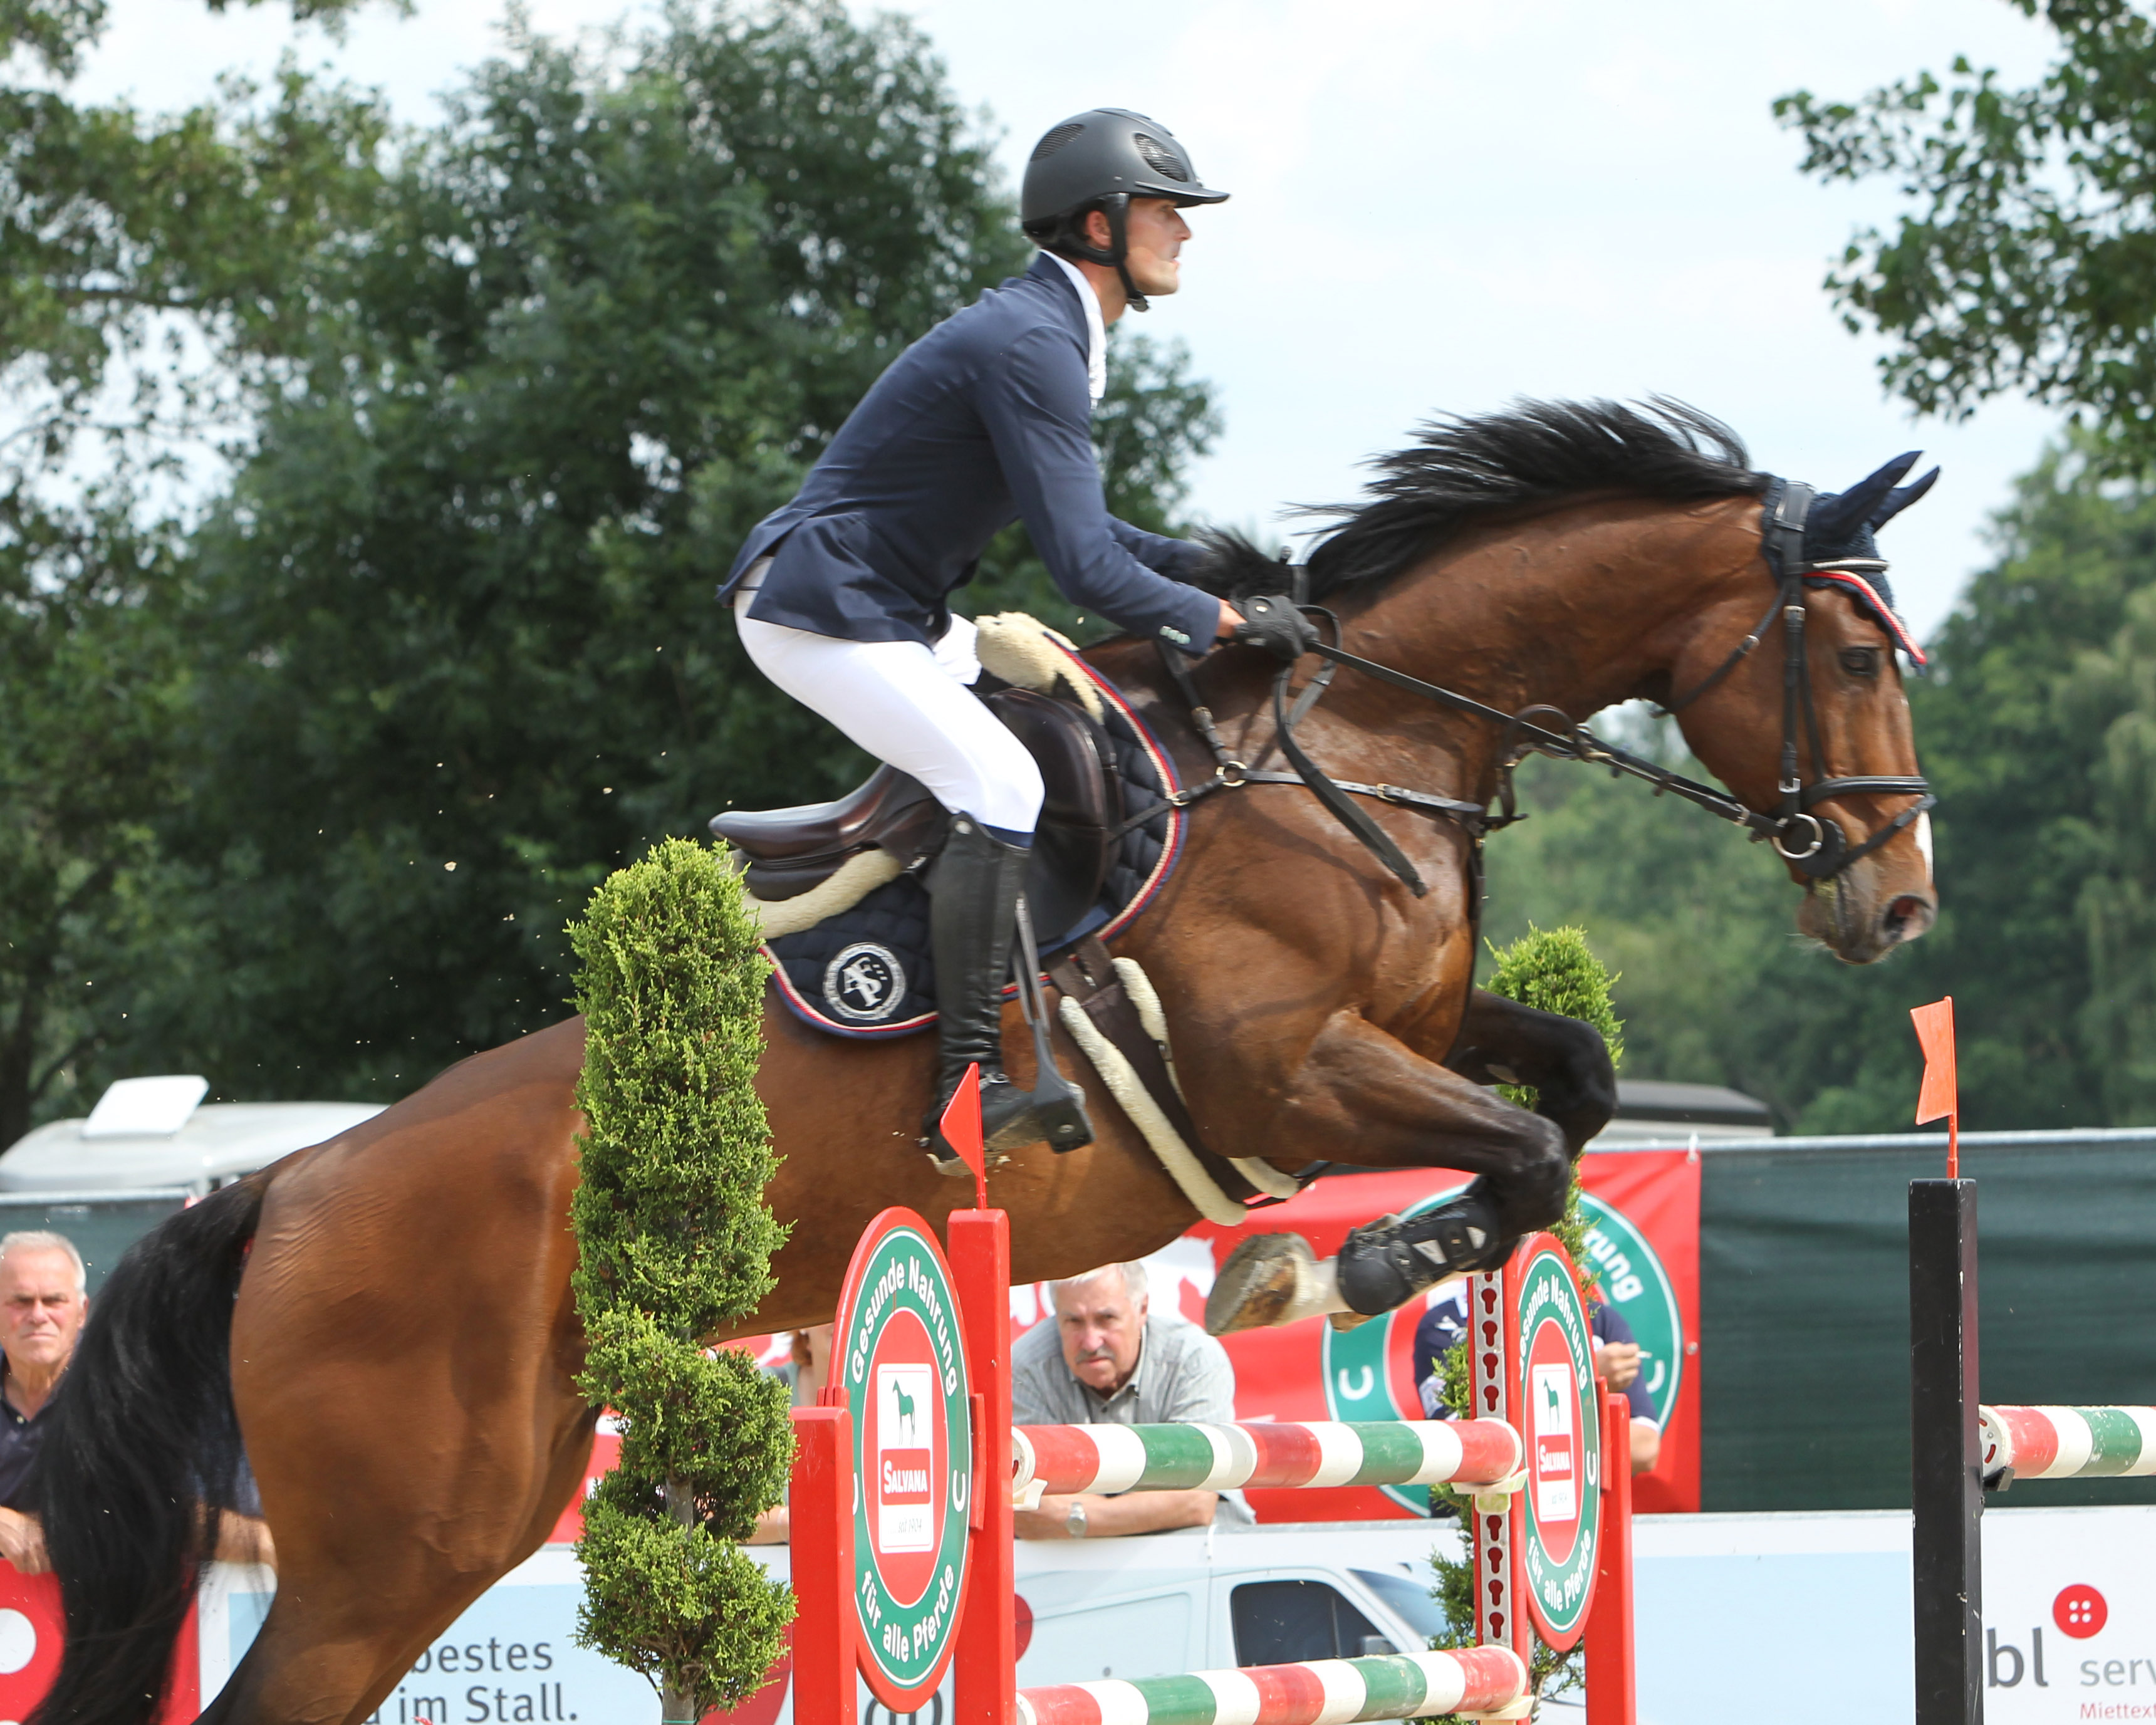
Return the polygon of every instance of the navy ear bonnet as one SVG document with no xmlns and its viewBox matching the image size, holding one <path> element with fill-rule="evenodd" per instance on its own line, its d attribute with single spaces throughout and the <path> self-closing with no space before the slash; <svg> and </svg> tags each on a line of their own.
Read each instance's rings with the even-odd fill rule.
<svg viewBox="0 0 2156 1725">
<path fill-rule="evenodd" d="M 1839 587 L 1850 593 L 1862 610 L 1873 618 L 1918 669 L 1926 665 L 1926 657 L 1894 609 L 1892 595 L 1875 536 L 1884 523 L 1927 494 L 1940 475 L 1937 466 L 1910 485 L 1897 484 L 1916 465 L 1919 451 L 1897 457 L 1846 492 L 1817 495 L 1805 519 L 1804 552 L 1806 562 L 1814 564 L 1878 562 L 1878 568 L 1820 568 L 1805 577 L 1808 588 Z M 1788 483 L 1776 478 L 1762 500 L 1770 518 Z"/>
</svg>

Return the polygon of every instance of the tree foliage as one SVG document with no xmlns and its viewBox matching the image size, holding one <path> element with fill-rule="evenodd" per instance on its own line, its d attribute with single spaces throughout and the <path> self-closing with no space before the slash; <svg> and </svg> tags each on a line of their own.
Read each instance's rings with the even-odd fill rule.
<svg viewBox="0 0 2156 1725">
<path fill-rule="evenodd" d="M 784 1237 L 761 1197 L 776 1164 L 754 1081 L 762 1048 L 762 1011 L 767 968 L 739 880 L 719 852 L 672 839 L 604 882 L 571 931 L 587 1046 L 576 1099 L 587 1120 L 572 1217 L 579 1250 L 572 1287 L 589 1347 L 578 1385 L 621 1422 L 621 1456 L 587 1506 L 578 1554 L 588 1579 L 578 1639 L 652 1678 L 664 1693 L 665 1718 L 692 1720 L 753 1694 L 778 1656 L 790 1600 L 737 1545 L 783 1491 L 793 1450 L 783 1386 L 738 1349 L 701 1350 L 701 1339 L 752 1312 L 773 1285 L 768 1260 Z"/>
<path fill-rule="evenodd" d="M 871 380 L 905 344 L 1029 258 L 1012 207 L 923 37 L 899 18 L 858 23 L 834 0 L 716 1 L 603 47 L 569 50 L 519 26 L 431 129 L 398 129 L 371 99 L 289 72 L 266 92 L 232 85 L 187 115 L 162 120 L 23 87 L 13 153 L 0 161 L 0 340 L 12 403 L 36 418 L 54 465 L 88 434 L 168 441 L 177 427 L 214 429 L 234 470 L 203 516 L 160 530 L 187 686 L 168 715 L 169 777 L 126 784 L 177 904 L 167 943 L 124 964 L 130 1018 L 101 1025 L 106 1055 L 54 1063 L 78 1039 L 57 1023 L 37 1032 L 48 1111 L 129 1067 L 206 1070 L 223 1096 L 398 1096 L 450 1060 L 559 1017 L 570 976 L 562 922 L 610 868 L 725 807 L 814 800 L 865 770 L 854 747 L 752 673 L 712 592 L 749 525 L 785 498 Z M 1163 526 L 1214 421 L 1180 353 L 1118 338 L 1101 422 L 1111 501 L 1135 520 Z M 987 558 L 976 603 L 1027 606 L 1077 628 L 1016 531 Z M 164 344 L 178 335 L 196 369 L 176 394 Z M 120 501 L 154 524 L 159 491 L 146 480 Z M 138 399 L 114 389 L 131 376 L 167 380 Z M 57 779 L 68 763 L 42 756 L 22 770 Z"/>
<path fill-rule="evenodd" d="M 2127 598 L 2125 619 L 2109 649 L 2084 652 L 2059 691 L 2061 702 L 2076 731 L 2100 737 L 2100 752 L 2093 766 L 2090 839 L 2095 863 L 2081 884 L 2078 903 L 2087 942 L 2090 988 L 2080 1024 L 2089 1059 L 2101 1076 L 2107 1112 L 2115 1121 L 2156 1118 L 2156 587 L 2143 587 Z"/>
<path fill-rule="evenodd" d="M 159 800 L 175 786 L 179 763 L 169 741 L 185 678 L 171 617 L 155 598 L 175 555 L 169 536 L 138 531 L 101 498 L 66 514 L 44 508 L 20 490 L 0 498 L 0 1147 L 14 1142 L 73 1064 L 92 1060 L 124 1031 L 131 985 L 145 983 L 141 958 L 156 949 L 162 885 L 154 826 Z"/>
<path fill-rule="evenodd" d="M 1891 341 L 1880 362 L 1887 384 L 1922 412 L 1965 414 L 1988 397 L 2014 391 L 2072 409 L 2101 439 L 2107 464 L 2135 470 L 2156 459 L 2156 22 L 2127 0 L 2013 0 L 2021 12 L 2045 18 L 2057 37 L 2058 59 L 2037 83 L 2020 89 L 1958 57 L 1944 78 L 1926 71 L 1846 102 L 1796 91 L 1775 103 L 1776 114 L 1805 138 L 1804 171 L 1830 180 L 1893 179 L 1912 206 L 1890 232 L 1859 230 L 1828 284 L 1855 329 L 1871 325 Z"/>
</svg>

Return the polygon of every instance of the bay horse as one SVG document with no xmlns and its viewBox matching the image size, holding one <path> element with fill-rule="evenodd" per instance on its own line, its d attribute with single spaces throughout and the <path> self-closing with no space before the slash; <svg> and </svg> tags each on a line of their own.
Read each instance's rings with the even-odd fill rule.
<svg viewBox="0 0 2156 1725">
<path fill-rule="evenodd" d="M 276 1601 L 251 1650 L 202 1718 L 224 1725 L 357 1725 L 461 1611 L 540 1544 L 581 1483 L 597 1414 L 572 1387 L 583 1344 L 569 1291 L 582 1027 L 573 1019 L 465 1060 L 372 1121 L 213 1194 L 141 1241 L 101 1291 L 52 1414 L 38 1489 L 69 1622 L 64 1664 L 35 1725 L 141 1725 L 152 1716 L 205 1535 L 244 1439 L 280 1561 Z M 1907 779 L 1917 771 L 1890 611 L 1861 582 L 1803 588 L 1801 616 L 1769 617 L 1762 499 L 1774 490 L 1726 429 L 1671 403 L 1638 409 L 1544 403 L 1428 429 L 1312 558 L 1308 596 L 1336 614 L 1344 649 L 1511 713 L 1545 707 L 1575 721 L 1631 698 L 1676 702 L 1690 748 L 1745 806 L 1764 813 L 1839 773 Z M 1219 791 L 1197 803 L 1177 873 L 1117 946 L 1142 963 L 1165 1001 L 1188 1109 L 1214 1148 L 1292 1171 L 1328 1157 L 1379 1167 L 1443 1166 L 1482 1174 L 1508 1235 L 1556 1219 L 1573 1158 L 1614 1106 L 1608 1056 L 1591 1029 L 1474 991 L 1477 841 L 1461 824 L 1372 800 L 1369 813 L 1427 890 L 1413 891 L 1306 788 L 1275 783 Z M 939 1222 L 973 1190 L 938 1175 L 915 1144 L 934 1039 L 850 1045 L 812 1031 L 774 1004 L 758 1083 L 783 1161 L 767 1197 L 791 1235 L 774 1260 L 777 1286 L 744 1334 L 829 1321 L 853 1243 L 876 1211 L 903 1204 Z M 1166 1245 L 1195 1215 L 1101 1086 L 1087 1082 L 1098 1142 L 1068 1156 L 1025 1150 L 992 1176 L 990 1199 L 1009 1212 L 1016 1280 L 1064 1278 Z M 1297 727 L 1302 747 L 1331 776 L 1490 802 L 1509 742 L 1500 726 L 1349 669 Z M 1868 963 L 1925 931 L 1936 911 L 1927 838 L 1908 798 L 1859 779 L 1810 806 L 1859 853 L 1824 879 L 1789 865 L 1806 891 L 1799 925 L 1848 963 Z M 1194 784 L 1215 766 L 1150 645 L 1120 639 L 1084 655 L 1126 692 Z M 1271 734 L 1273 660 L 1237 649 L 1212 653 L 1194 673 L 1228 750 L 1255 762 Z M 1894 506 L 1878 475 L 1817 511 L 1855 544 Z M 1218 579 L 1230 592 L 1281 584 L 1276 567 L 1228 556 Z M 1540 1090 L 1532 1114 L 1485 1088 L 1499 1072 Z M 1784 701 L 1793 669 L 1809 682 L 1802 726 Z M 1748 632 L 1793 640 L 1795 653 L 1748 652 Z M 1024 1037 L 1011 1034 L 1014 1077 L 1030 1081 Z"/>
</svg>

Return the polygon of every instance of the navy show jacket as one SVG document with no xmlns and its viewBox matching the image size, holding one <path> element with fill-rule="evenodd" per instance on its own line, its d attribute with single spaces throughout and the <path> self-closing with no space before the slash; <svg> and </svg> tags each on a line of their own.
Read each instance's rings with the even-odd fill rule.
<svg viewBox="0 0 2156 1725">
<path fill-rule="evenodd" d="M 1091 434 L 1087 326 L 1075 283 L 1045 254 L 1022 276 L 1009 279 L 914 342 L 885 371 L 845 422 L 793 501 L 753 529 L 718 593 L 724 602 L 757 559 L 773 557 L 748 614 L 757 620 L 854 641 L 935 640 L 948 625 L 947 596 L 972 578 L 981 552 L 995 533 L 1022 517 L 1055 583 L 1076 605 L 1140 636 L 1163 639 L 1194 655 L 1204 653 L 1218 631 L 1219 600 L 1184 582 L 1203 554 L 1199 546 L 1137 530 L 1108 515 Z"/>
</svg>

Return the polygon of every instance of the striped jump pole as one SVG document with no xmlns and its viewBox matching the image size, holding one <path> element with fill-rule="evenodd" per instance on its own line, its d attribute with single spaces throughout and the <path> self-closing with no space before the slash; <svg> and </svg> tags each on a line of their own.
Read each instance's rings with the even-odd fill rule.
<svg viewBox="0 0 2156 1725">
<path fill-rule="evenodd" d="M 1296 1422 L 1022 1426 L 1014 1429 L 1013 1488 L 1021 1491 L 1037 1481 L 1050 1494 L 1114 1493 L 1133 1490 L 1280 1488 L 1456 1484 L 1489 1486 L 1517 1475 L 1525 1464 L 1519 1433 L 1505 1420 L 1479 1419 L 1448 1421 Z"/>
<path fill-rule="evenodd" d="M 2005 1472 L 2016 1481 L 2026 1480 L 2156 1476 L 2156 1407 L 1982 1406 L 1979 1410 L 1982 1467 L 1987 1481 Z"/>
<path fill-rule="evenodd" d="M 1018 1693 L 1019 1725 L 1352 1725 L 1352 1722 L 1416 1718 L 1448 1713 L 1472 1717 L 1507 1712 L 1524 1697 L 1528 1675 L 1518 1656 L 1507 1647 L 1486 1646 L 1471 1649 L 1312 1661 L 1135 1680 L 1108 1680 L 1024 1690 Z"/>
</svg>

